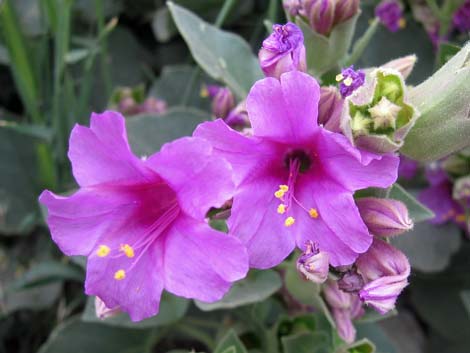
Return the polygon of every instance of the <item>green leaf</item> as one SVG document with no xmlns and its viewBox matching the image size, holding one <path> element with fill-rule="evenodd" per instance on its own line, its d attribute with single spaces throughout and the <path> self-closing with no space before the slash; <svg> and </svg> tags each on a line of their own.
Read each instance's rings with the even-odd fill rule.
<svg viewBox="0 0 470 353">
<path fill-rule="evenodd" d="M 44 262 L 33 264 L 27 272 L 13 283 L 12 284 L 12 289 L 16 290 L 35 287 L 55 282 L 68 280 L 72 281 L 83 282 L 84 276 L 83 270 L 74 265 L 53 261 L 44 261 Z"/>
<path fill-rule="evenodd" d="M 307 65 L 310 72 L 317 77 L 319 77 L 331 69 L 339 67 L 340 62 L 344 59 L 350 46 L 359 14 L 357 14 L 350 19 L 340 24 L 334 28 L 329 37 L 326 37 L 313 31 L 300 17 L 296 22 L 302 30 L 304 35 L 307 58 Z"/>
<path fill-rule="evenodd" d="M 282 283 L 279 275 L 274 270 L 263 270 L 265 271 L 252 270 L 246 278 L 240 281 L 235 283 L 228 293 L 219 301 L 214 303 L 204 303 L 199 301 L 195 301 L 196 305 L 202 310 L 209 311 L 220 309 L 229 309 L 262 301 L 267 298 L 280 289 Z"/>
<path fill-rule="evenodd" d="M 391 189 L 389 193 L 388 197 L 394 199 L 401 201 L 407 206 L 410 216 L 413 220 L 415 224 L 416 223 L 431 219 L 435 216 L 433 212 L 425 206 L 419 202 L 416 198 L 409 193 L 402 187 L 398 184 L 394 184 Z"/>
<path fill-rule="evenodd" d="M 147 341 L 149 338 L 150 330 L 135 330 L 115 327 L 94 323 L 89 323 L 83 322 L 75 317 L 57 326 L 48 339 L 42 346 L 38 353 L 64 353 L 68 352 L 81 353 L 93 352 L 106 353 L 131 353 L 146 352 Z"/>
<path fill-rule="evenodd" d="M 283 336 L 281 339 L 282 345 L 285 353 L 327 353 L 331 352 L 329 345 L 329 338 L 327 334 L 323 332 L 302 332 L 287 336 Z"/>
<path fill-rule="evenodd" d="M 202 87 L 209 79 L 206 75 L 201 73 L 199 68 L 186 65 L 173 65 L 164 67 L 159 78 L 153 84 L 149 94 L 151 96 L 165 100 L 169 107 L 178 106 L 196 107 L 204 111 L 208 111 L 210 107 L 210 99 L 201 96 L 201 91 Z"/>
<path fill-rule="evenodd" d="M 129 118 L 126 122 L 129 140 L 133 150 L 137 155 L 144 155 L 148 156 L 158 151 L 163 144 L 183 136 L 190 136 L 198 124 L 208 119 L 209 114 L 195 109 L 179 108 L 174 108 L 164 114 L 158 115 L 149 115 L 143 114 Z"/>
<path fill-rule="evenodd" d="M 372 353 L 376 352 L 376 348 L 374 344 L 368 339 L 364 338 L 348 346 L 348 352 L 353 353 Z"/>
<path fill-rule="evenodd" d="M 446 62 L 447 62 L 455 55 L 459 52 L 461 48 L 455 44 L 443 42 L 444 43 L 440 43 L 439 49 L 439 53 L 438 62 L 439 67 L 443 66 Z"/>
<path fill-rule="evenodd" d="M 221 340 L 218 344 L 214 352 L 215 353 L 248 353 L 245 347 L 236 334 L 233 330 L 230 330 Z"/>
<path fill-rule="evenodd" d="M 358 339 L 365 339 L 372 342 L 375 346 L 378 353 L 398 353 L 396 348 L 378 324 L 357 324 L 356 326 Z M 365 351 L 358 351 L 361 352 L 367 352 L 368 347 L 364 347 Z"/>
<path fill-rule="evenodd" d="M 38 213 L 37 193 L 36 188 L 39 183 L 37 173 L 37 157 L 35 148 L 36 146 L 35 139 L 13 130 L 9 128 L 0 127 L 0 233 L 11 235 L 22 235 L 31 230 L 35 223 Z"/>
<path fill-rule="evenodd" d="M 431 77 L 416 87 L 412 88 L 409 95 L 410 102 L 417 108 L 421 115 L 407 136 L 401 152 L 415 160 L 424 161 L 430 161 L 439 159 L 465 147 L 470 145 L 470 121 L 469 117 L 470 111 L 470 87 L 468 83 L 470 79 L 470 42 Z"/>
<path fill-rule="evenodd" d="M 82 315 L 82 319 L 84 322 L 95 323 L 100 323 L 101 325 L 108 326 L 124 327 L 138 329 L 145 329 L 160 326 L 168 325 L 176 322 L 184 316 L 189 306 L 189 301 L 183 298 L 177 297 L 165 292 L 164 292 L 160 303 L 160 307 L 158 315 L 139 322 L 132 322 L 126 313 L 122 313 L 112 317 L 102 320 L 96 317 L 95 310 L 95 297 L 89 297 L 87 301 L 86 307 Z"/>
<path fill-rule="evenodd" d="M 257 58 L 253 54 L 248 44 L 239 36 L 219 29 L 202 20 L 189 11 L 171 2 L 167 2 L 168 6 L 178 29 L 188 45 L 193 57 L 203 70 L 207 72 L 214 79 L 222 81 L 230 87 L 240 99 L 244 99 L 254 82 L 263 77 Z"/>
</svg>

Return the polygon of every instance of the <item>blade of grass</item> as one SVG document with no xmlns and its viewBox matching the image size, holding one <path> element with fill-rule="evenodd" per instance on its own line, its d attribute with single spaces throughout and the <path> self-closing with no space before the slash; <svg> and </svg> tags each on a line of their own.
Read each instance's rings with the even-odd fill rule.
<svg viewBox="0 0 470 353">
<path fill-rule="evenodd" d="M 31 62 L 31 55 L 26 43 L 26 39 L 21 30 L 17 16 L 12 7 L 10 0 L 4 0 L 0 5 L 0 24 L 4 41 L 7 49 L 14 80 L 23 103 L 33 123 L 43 123 L 38 104 L 40 100 L 37 87 L 37 82 Z"/>
</svg>

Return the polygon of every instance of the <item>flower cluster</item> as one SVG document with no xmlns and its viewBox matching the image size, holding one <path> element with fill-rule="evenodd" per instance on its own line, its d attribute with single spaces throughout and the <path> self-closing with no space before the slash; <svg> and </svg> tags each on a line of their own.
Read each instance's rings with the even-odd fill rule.
<svg viewBox="0 0 470 353">
<path fill-rule="evenodd" d="M 254 84 L 246 99 L 245 108 L 237 108 L 231 91 L 226 87 L 206 86 L 205 93 L 212 98 L 214 120 L 200 124 L 191 136 L 168 143 L 148 158 L 139 158 L 132 153 L 127 139 L 124 118 L 118 113 L 110 111 L 92 115 L 89 127 L 75 126 L 70 137 L 69 156 L 79 190 L 70 196 L 60 196 L 46 190 L 39 199 L 48 209 L 48 223 L 53 239 L 66 255 L 82 255 L 88 258 L 85 292 L 97 296 L 97 313 L 104 318 L 121 311 L 127 312 L 135 322 L 158 313 L 160 299 L 163 289 L 179 296 L 210 302 L 220 300 L 233 283 L 246 275 L 248 268 L 267 269 L 278 265 L 296 249 L 303 251 L 296 268 L 308 280 L 326 284 L 324 294 L 338 324 L 340 335 L 349 342 L 354 336 L 353 319 L 362 315 L 364 303 L 384 313 L 392 309 L 399 294 L 406 285 L 410 269 L 406 257 L 385 241 L 413 227 L 406 208 L 400 201 L 370 197 L 357 199 L 356 191 L 372 187 L 387 188 L 397 180 L 399 158 L 394 151 L 365 149 L 342 131 L 341 122 L 347 105 L 353 107 L 355 101 L 347 101 L 365 87 L 372 87 L 373 102 L 364 102 L 355 113 L 367 114 L 372 130 L 398 130 L 401 123 L 393 121 L 404 107 L 401 80 L 386 80 L 390 74 L 381 71 L 373 86 L 365 84 L 366 74 L 351 67 L 341 71 L 339 92 L 335 87 L 321 88 L 316 80 L 305 72 L 302 32 L 295 24 L 274 25 L 272 35 L 264 41 L 260 54 L 260 64 L 267 76 Z M 208 211 L 230 205 L 227 234 L 212 229 L 208 223 Z M 237 112 L 242 125 L 252 126 L 250 134 L 233 129 Z M 339 281 L 328 279 L 331 268 L 339 277 Z"/>
<path fill-rule="evenodd" d="M 149 97 L 145 98 L 144 93 L 144 88 L 141 86 L 133 88 L 126 87 L 118 89 L 112 94 L 110 107 L 127 116 L 131 116 L 144 113 L 164 114 L 167 110 L 167 105 L 164 100 L 153 97 Z"/>
<path fill-rule="evenodd" d="M 400 29 L 405 28 L 406 22 L 403 16 L 403 12 L 401 4 L 395 0 L 384 0 L 376 7 L 375 12 L 376 16 L 379 20 L 388 30 L 392 32 L 396 32 Z"/>
</svg>

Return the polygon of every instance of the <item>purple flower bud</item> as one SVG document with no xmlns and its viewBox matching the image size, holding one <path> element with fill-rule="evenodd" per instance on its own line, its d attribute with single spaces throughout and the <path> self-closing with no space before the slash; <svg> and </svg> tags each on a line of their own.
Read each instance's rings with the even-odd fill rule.
<svg viewBox="0 0 470 353">
<path fill-rule="evenodd" d="M 334 23 L 337 24 L 341 23 L 348 20 L 359 12 L 359 8 L 360 2 L 359 0 L 336 0 L 335 16 Z"/>
<path fill-rule="evenodd" d="M 401 202 L 397 200 L 367 197 L 355 200 L 362 218 L 371 233 L 375 235 L 387 237 L 399 235 L 413 228 L 413 222 L 409 216 L 407 207 Z"/>
<path fill-rule="evenodd" d="M 394 0 L 384 0 L 376 7 L 375 12 L 376 17 L 378 17 L 380 21 L 388 30 L 392 32 L 396 32 L 400 29 L 405 27 L 406 23 L 405 19 L 403 17 L 403 13 L 402 8 L 399 2 Z"/>
<path fill-rule="evenodd" d="M 361 303 L 357 295 L 347 293 L 339 289 L 338 282 L 332 280 L 328 280 L 323 288 L 323 292 L 325 299 L 329 306 L 337 327 L 338 333 L 341 338 L 348 343 L 352 343 L 355 339 L 356 335 L 356 331 L 352 322 L 352 320 L 363 315 L 364 311 Z"/>
<path fill-rule="evenodd" d="M 232 110 L 230 111 L 228 115 L 225 119 L 225 121 L 230 127 L 235 128 L 242 128 L 246 127 L 250 125 L 249 122 L 248 114 L 246 108 L 246 102 L 247 101 L 243 100 Z"/>
<path fill-rule="evenodd" d="M 306 54 L 304 44 L 304 39 L 302 31 L 294 24 L 290 22 L 284 25 L 273 24 L 273 32 L 269 37 L 264 40 L 258 55 L 261 68 L 266 76 L 279 78 L 282 73 L 297 70 L 306 72 Z"/>
<path fill-rule="evenodd" d="M 356 262 L 358 271 L 363 277 L 366 284 L 359 293 L 359 296 L 362 301 L 376 309 L 379 313 L 384 314 L 394 308 L 396 300 L 398 296 L 408 283 L 407 279 L 410 273 L 410 265 L 408 260 L 404 254 L 387 243 L 379 239 L 374 239 L 373 244 L 366 253 L 361 255 Z"/>
<path fill-rule="evenodd" d="M 460 6 L 454 14 L 453 19 L 453 23 L 454 27 L 458 29 L 461 32 L 465 33 L 469 31 L 470 31 L 470 0 L 467 0 Z"/>
<path fill-rule="evenodd" d="M 286 11 L 292 16 L 297 16 L 302 8 L 302 5 L 301 0 L 283 0 L 283 6 Z"/>
<path fill-rule="evenodd" d="M 98 297 L 95 297 L 95 311 L 96 317 L 102 320 L 118 315 L 121 311 L 119 306 L 114 308 L 109 309 L 111 308 L 106 307 L 105 303 Z"/>
<path fill-rule="evenodd" d="M 340 93 L 336 87 L 330 86 L 328 87 L 321 87 L 321 92 L 319 104 L 318 121 L 319 124 L 323 125 L 324 128 L 333 132 L 340 132 L 340 120 L 344 104 L 344 101 Z"/>
<path fill-rule="evenodd" d="M 203 95 L 208 95 L 212 100 L 212 113 L 214 117 L 224 119 L 228 116 L 229 112 L 235 107 L 235 100 L 233 95 L 229 88 L 221 86 L 215 85 L 207 85 L 203 91 Z"/>
<path fill-rule="evenodd" d="M 306 279 L 315 283 L 321 283 L 325 282 L 328 276 L 329 268 L 329 258 L 328 253 L 324 252 L 318 250 L 318 247 L 311 241 L 306 242 L 306 248 L 303 254 L 299 258 L 297 262 L 297 269 Z"/>
<path fill-rule="evenodd" d="M 338 285 L 339 289 L 345 292 L 350 293 L 355 293 L 359 291 L 364 286 L 364 282 L 363 278 L 355 271 L 351 270 L 344 274 L 338 282 Z"/>
<path fill-rule="evenodd" d="M 362 70 L 355 71 L 353 64 L 347 68 L 342 70 L 341 73 L 336 76 L 336 81 L 339 82 L 340 92 L 343 97 L 344 98 L 351 95 L 355 90 L 364 84 L 365 80 L 365 74 Z"/>
<path fill-rule="evenodd" d="M 152 97 L 148 97 L 139 107 L 139 113 L 151 113 L 162 114 L 166 112 L 167 110 L 167 105 L 165 101 Z"/>
<path fill-rule="evenodd" d="M 335 0 L 304 0 L 304 12 L 309 21 L 310 27 L 316 32 L 326 36 L 330 33 L 334 23 L 335 11 Z"/>
</svg>

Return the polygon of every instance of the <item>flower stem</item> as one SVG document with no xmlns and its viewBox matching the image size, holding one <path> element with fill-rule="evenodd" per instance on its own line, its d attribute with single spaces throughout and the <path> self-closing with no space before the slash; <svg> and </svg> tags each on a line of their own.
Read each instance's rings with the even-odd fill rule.
<svg viewBox="0 0 470 353">
<path fill-rule="evenodd" d="M 364 34 L 356 41 L 352 51 L 348 58 L 345 61 L 344 66 L 346 67 L 351 65 L 357 62 L 357 61 L 362 55 L 372 38 L 375 34 L 378 28 L 379 22 L 379 18 L 375 18 L 370 24 L 368 28 Z"/>
<path fill-rule="evenodd" d="M 223 5 L 218 15 L 214 24 L 217 28 L 221 27 L 225 21 L 229 13 L 234 5 L 236 1 L 237 0 L 225 0 Z"/>
</svg>

